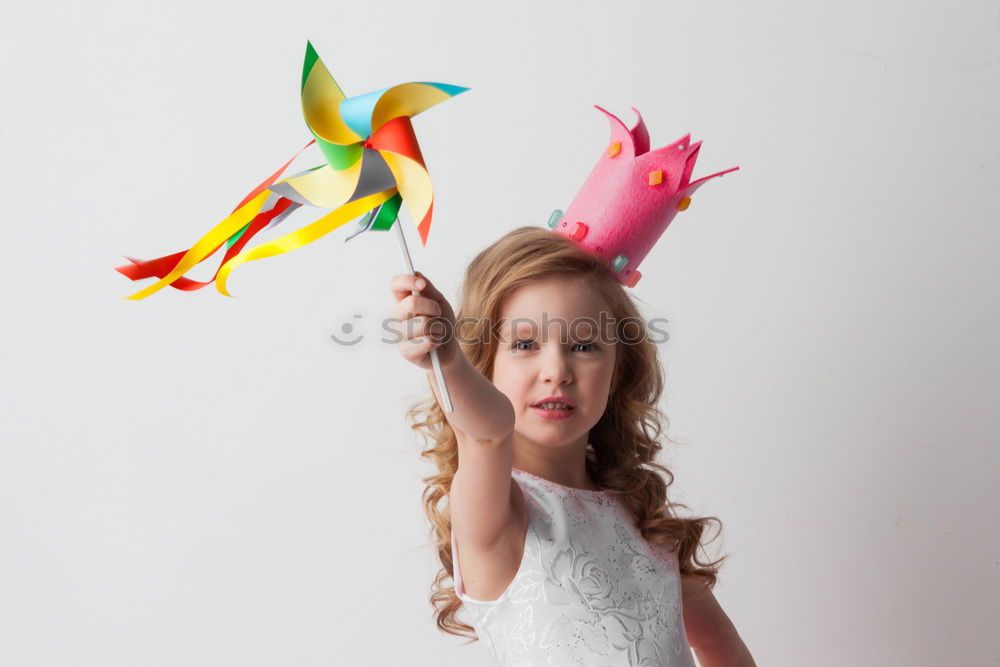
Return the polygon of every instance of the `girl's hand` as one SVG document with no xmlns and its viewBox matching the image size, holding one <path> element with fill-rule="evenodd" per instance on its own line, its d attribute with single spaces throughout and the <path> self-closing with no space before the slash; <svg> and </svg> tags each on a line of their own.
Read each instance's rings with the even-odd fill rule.
<svg viewBox="0 0 1000 667">
<path fill-rule="evenodd" d="M 441 365 L 446 368 L 461 354 L 455 334 L 455 314 L 450 304 L 422 273 L 418 272 L 416 276 L 405 274 L 395 275 L 390 282 L 390 288 L 397 303 L 391 311 L 391 328 L 400 335 L 399 349 L 403 357 L 423 369 L 432 369 L 430 350 L 437 349 Z"/>
</svg>

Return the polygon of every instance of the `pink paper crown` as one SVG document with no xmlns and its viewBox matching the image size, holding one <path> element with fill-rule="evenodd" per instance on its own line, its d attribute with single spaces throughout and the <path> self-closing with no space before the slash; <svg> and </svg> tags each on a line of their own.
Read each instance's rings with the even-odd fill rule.
<svg viewBox="0 0 1000 667">
<path fill-rule="evenodd" d="M 690 143 L 690 133 L 667 146 L 651 151 L 649 135 L 638 111 L 636 123 L 630 130 L 614 115 L 596 105 L 597 109 L 607 115 L 611 124 L 611 138 L 607 148 L 565 213 L 554 211 L 548 223 L 551 228 L 599 256 L 607 262 L 623 284 L 633 288 L 641 277 L 638 267 L 679 211 L 687 210 L 692 194 L 706 181 L 739 169 L 735 167 L 691 182 L 691 177 L 702 142 Z"/>
</svg>

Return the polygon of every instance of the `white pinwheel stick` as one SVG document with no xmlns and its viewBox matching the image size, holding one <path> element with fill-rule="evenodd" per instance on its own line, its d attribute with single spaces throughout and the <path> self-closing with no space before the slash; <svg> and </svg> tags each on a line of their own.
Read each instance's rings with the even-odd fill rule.
<svg viewBox="0 0 1000 667">
<path fill-rule="evenodd" d="M 431 349 L 430 356 L 437 383 L 439 389 L 441 402 L 443 410 L 447 413 L 453 412 L 453 407 L 451 399 L 441 366 L 438 354 L 436 349 Z M 411 276 L 415 276 L 415 272 L 402 229 L 402 225 L 397 218 L 393 225 L 396 230 L 407 271 Z M 412 294 L 416 295 L 419 294 L 419 290 L 413 290 Z"/>
</svg>

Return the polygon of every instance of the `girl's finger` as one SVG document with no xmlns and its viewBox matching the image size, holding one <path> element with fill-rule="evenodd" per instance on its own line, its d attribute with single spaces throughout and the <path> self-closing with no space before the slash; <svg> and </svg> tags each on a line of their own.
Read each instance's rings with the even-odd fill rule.
<svg viewBox="0 0 1000 667">
<path fill-rule="evenodd" d="M 402 299 L 395 305 L 391 311 L 391 315 L 401 320 L 406 320 L 416 316 L 424 316 L 437 317 L 442 314 L 442 309 L 440 304 L 432 299 L 424 296 L 414 295 L 408 295 Z"/>
<path fill-rule="evenodd" d="M 418 271 L 416 274 L 418 278 L 424 279 L 427 283 L 421 293 L 441 304 L 442 310 L 446 313 L 448 317 L 454 318 L 454 312 L 451 305 L 447 299 L 423 274 Z"/>
<path fill-rule="evenodd" d="M 431 338 L 437 340 L 446 336 L 447 328 L 439 318 L 435 317 L 415 317 L 401 322 L 397 326 L 397 331 L 404 341 L 413 342 L 419 342 L 425 339 Z"/>
<path fill-rule="evenodd" d="M 422 272 L 416 271 L 415 281 L 424 280 L 424 286 L 417 289 L 427 296 L 436 300 L 444 299 L 444 297 L 431 282 L 428 278 L 421 273 Z"/>
<path fill-rule="evenodd" d="M 390 288 L 393 293 L 394 298 L 398 301 L 415 291 L 420 291 L 423 289 L 420 285 L 426 288 L 427 280 L 418 276 L 412 276 L 408 274 L 400 274 L 393 277 L 390 282 Z"/>
<path fill-rule="evenodd" d="M 421 338 L 413 340 L 407 340 L 400 343 L 401 351 L 405 358 L 415 363 L 420 363 L 429 361 L 426 356 L 433 350 L 439 346 L 426 336 Z M 430 364 L 421 364 L 428 366 Z"/>
</svg>

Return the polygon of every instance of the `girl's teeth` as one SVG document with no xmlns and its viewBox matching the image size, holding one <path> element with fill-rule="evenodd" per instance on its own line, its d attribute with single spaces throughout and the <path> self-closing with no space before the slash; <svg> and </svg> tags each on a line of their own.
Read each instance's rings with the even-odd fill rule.
<svg viewBox="0 0 1000 667">
<path fill-rule="evenodd" d="M 562 410 L 566 410 L 570 408 L 562 404 L 550 403 L 540 404 L 541 408 L 545 409 Z"/>
</svg>

